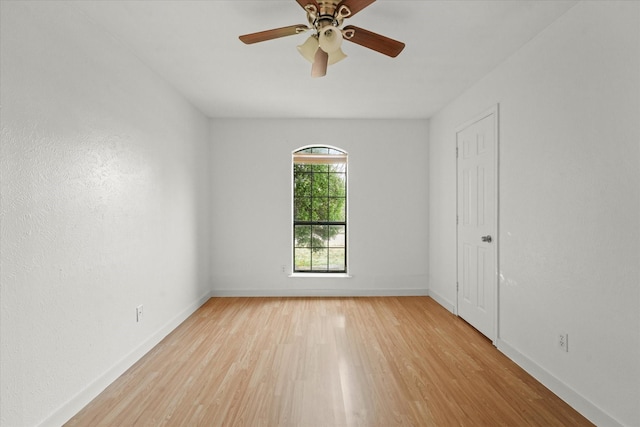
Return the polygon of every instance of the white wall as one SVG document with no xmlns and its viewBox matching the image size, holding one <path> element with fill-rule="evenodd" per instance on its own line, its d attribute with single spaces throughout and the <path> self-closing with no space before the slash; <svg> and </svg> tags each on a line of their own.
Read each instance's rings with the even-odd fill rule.
<svg viewBox="0 0 640 427">
<path fill-rule="evenodd" d="M 213 215 L 212 269 L 214 295 L 382 295 L 425 294 L 427 285 L 427 195 L 425 183 L 427 179 L 427 144 L 428 126 L 426 121 L 340 120 L 212 120 L 212 152 L 213 196 L 217 205 Z M 349 278 L 289 278 L 291 270 L 291 152 L 302 146 L 324 142 L 342 148 L 349 153 L 348 186 Z M 286 274 L 281 271 L 281 265 L 286 265 Z"/>
<path fill-rule="evenodd" d="M 430 291 L 448 306 L 455 305 L 456 256 L 455 241 L 455 128 L 492 105 L 500 104 L 500 276 L 499 347 L 599 425 L 640 425 L 640 30 L 640 2 L 589 2 L 578 4 L 498 68 L 430 120 L 430 250 Z M 569 353 L 558 350 L 555 338 L 561 330 L 569 333 Z"/>
<path fill-rule="evenodd" d="M 209 293 L 208 250 L 209 230 L 208 121 L 125 49 L 90 22 L 73 5 L 66 2 L 15 2 L 1 1 L 1 198 L 1 366 L 0 424 L 4 426 L 60 425 L 196 308 Z M 136 324 L 135 307 L 144 303 L 144 321 Z"/>
</svg>

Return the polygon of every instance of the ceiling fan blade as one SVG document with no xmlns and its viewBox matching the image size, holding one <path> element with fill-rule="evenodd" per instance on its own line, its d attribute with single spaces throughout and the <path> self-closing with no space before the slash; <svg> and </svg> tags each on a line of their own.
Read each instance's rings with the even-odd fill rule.
<svg viewBox="0 0 640 427">
<path fill-rule="evenodd" d="M 350 25 L 343 28 L 343 33 L 353 30 L 353 35 L 350 37 L 344 37 L 344 39 L 376 51 L 391 57 L 396 57 L 404 49 L 405 44 L 387 37 Z"/>
<path fill-rule="evenodd" d="M 350 17 L 354 15 L 374 2 L 376 0 L 342 0 L 336 9 L 339 10 L 340 6 L 344 5 L 348 7 L 351 12 Z M 298 0 L 303 1 L 305 0 Z"/>
<path fill-rule="evenodd" d="M 323 49 L 318 48 L 315 55 L 311 74 L 312 77 L 321 77 L 326 75 L 327 68 L 328 64 L 328 54 L 322 50 Z"/>
<path fill-rule="evenodd" d="M 306 25 L 301 24 L 295 25 L 284 27 L 263 31 L 239 36 L 239 39 L 246 44 L 251 44 L 264 41 L 287 36 L 295 35 L 308 30 L 309 29 Z"/>
</svg>

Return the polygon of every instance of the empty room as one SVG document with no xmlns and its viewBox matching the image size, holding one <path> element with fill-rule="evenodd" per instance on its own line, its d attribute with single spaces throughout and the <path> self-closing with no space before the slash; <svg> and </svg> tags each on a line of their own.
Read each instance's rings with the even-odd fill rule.
<svg viewBox="0 0 640 427">
<path fill-rule="evenodd" d="M 434 0 L 63 0 L 0 0 L 0 426 L 5 427 L 60 426 L 640 426 L 640 1 Z"/>
</svg>

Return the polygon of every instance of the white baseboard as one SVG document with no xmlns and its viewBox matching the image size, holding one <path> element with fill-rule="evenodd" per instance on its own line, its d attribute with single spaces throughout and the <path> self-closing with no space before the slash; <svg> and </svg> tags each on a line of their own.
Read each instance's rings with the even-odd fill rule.
<svg viewBox="0 0 640 427">
<path fill-rule="evenodd" d="M 439 294 L 434 292 L 430 289 L 429 288 L 428 295 L 433 299 L 439 304 L 450 312 L 454 314 L 455 314 L 455 304 L 450 302 L 449 300 L 443 297 Z"/>
<path fill-rule="evenodd" d="M 191 304 L 180 313 L 173 318 L 131 352 L 98 378 L 92 383 L 73 397 L 42 422 L 39 425 L 43 427 L 53 426 L 58 427 L 65 423 L 76 414 L 141 358 L 207 301 L 210 297 L 210 292 L 207 293 Z"/>
<path fill-rule="evenodd" d="M 498 349 L 537 380 L 581 414 L 597 426 L 618 427 L 622 427 L 623 425 L 585 398 L 530 359 L 525 356 L 503 341 L 498 339 L 496 344 Z"/>
<path fill-rule="evenodd" d="M 430 292 L 426 289 L 397 289 L 392 289 L 214 289 L 211 293 L 211 297 L 363 297 L 386 296 L 428 296 Z"/>
</svg>

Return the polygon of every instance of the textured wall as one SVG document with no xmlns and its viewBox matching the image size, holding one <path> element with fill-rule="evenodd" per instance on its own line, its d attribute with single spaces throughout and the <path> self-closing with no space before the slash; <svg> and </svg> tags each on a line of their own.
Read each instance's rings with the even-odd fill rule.
<svg viewBox="0 0 640 427">
<path fill-rule="evenodd" d="M 65 403 L 83 391 L 77 405 L 90 396 L 86 387 L 105 381 L 155 342 L 170 323 L 183 315 L 209 293 L 208 252 L 209 225 L 208 122 L 152 72 L 66 2 L 1 2 L 1 195 L 1 366 L 0 424 L 4 426 L 32 426 L 53 415 L 52 422 L 74 408 Z M 136 324 L 135 306 L 145 304 L 145 321 Z"/>
<path fill-rule="evenodd" d="M 430 120 L 430 292 L 455 305 L 456 256 L 455 213 L 455 129 L 490 106 L 500 103 L 500 282 L 499 343 L 531 368 L 600 425 L 640 426 L 640 121 L 640 2 L 595 1 L 578 4 L 498 68 Z M 569 353 L 560 352 L 556 343 L 559 332 L 569 333 Z"/>
<path fill-rule="evenodd" d="M 427 265 L 427 146 L 428 122 L 421 120 L 212 120 L 212 166 L 214 199 L 226 208 L 215 210 L 212 216 L 213 225 L 212 258 L 214 294 L 285 295 L 313 294 L 346 295 L 426 293 Z M 316 143 L 333 145 L 348 151 L 348 193 L 349 272 L 352 278 L 288 278 L 292 269 L 291 237 L 291 153 L 302 146 Z"/>
</svg>

